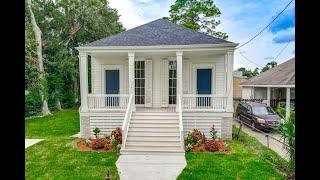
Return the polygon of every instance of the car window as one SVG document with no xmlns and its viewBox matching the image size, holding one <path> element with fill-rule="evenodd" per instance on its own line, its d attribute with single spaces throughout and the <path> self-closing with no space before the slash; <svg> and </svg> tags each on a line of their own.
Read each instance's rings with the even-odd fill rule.
<svg viewBox="0 0 320 180">
<path fill-rule="evenodd" d="M 258 115 L 271 115 L 275 114 L 275 112 L 271 107 L 261 106 L 254 106 L 252 109 L 253 114 Z"/>
</svg>

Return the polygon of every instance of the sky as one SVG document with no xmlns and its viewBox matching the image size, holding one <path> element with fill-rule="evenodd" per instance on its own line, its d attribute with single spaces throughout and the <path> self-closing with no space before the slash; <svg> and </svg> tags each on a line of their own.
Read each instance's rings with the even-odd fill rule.
<svg viewBox="0 0 320 180">
<path fill-rule="evenodd" d="M 295 2 L 293 1 L 283 14 L 276 19 L 273 24 L 260 35 L 248 44 L 235 51 L 234 60 L 234 69 L 241 67 L 253 69 L 257 67 L 260 69 L 268 62 L 275 59 L 279 64 L 295 56 L 295 9 L 294 11 Z M 266 26 L 291 0 L 214 0 L 215 5 L 220 9 L 222 15 L 218 18 L 221 22 L 221 24 L 217 26 L 217 30 L 228 34 L 229 36 L 228 41 L 239 43 L 239 46 L 247 41 Z M 113 8 L 117 9 L 120 16 L 120 21 L 127 30 L 149 22 L 169 15 L 168 11 L 175 0 L 109 0 L 109 5 Z"/>
</svg>

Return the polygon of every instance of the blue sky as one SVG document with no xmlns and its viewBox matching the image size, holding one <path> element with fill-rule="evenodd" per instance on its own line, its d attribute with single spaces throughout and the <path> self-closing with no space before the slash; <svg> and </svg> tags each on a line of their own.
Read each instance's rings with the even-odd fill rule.
<svg viewBox="0 0 320 180">
<path fill-rule="evenodd" d="M 242 44 L 254 35 L 270 22 L 285 6 L 290 0 L 215 0 L 214 2 L 222 13 L 220 17 L 221 23 L 217 28 L 219 31 L 226 32 L 229 36 L 229 41 Z M 294 36 L 295 32 L 295 20 L 294 1 L 281 16 L 264 32 L 250 43 L 236 51 L 235 52 L 235 59 L 234 69 L 241 67 L 252 68 L 263 66 L 268 62 L 276 57 L 283 48 L 286 47 L 276 61 L 281 63 L 295 56 L 295 40 Z M 174 4 L 175 0 L 109 0 L 111 7 L 117 9 L 120 15 L 120 20 L 127 29 L 130 29 L 156 19 L 167 16 L 171 5 Z M 248 62 L 239 54 L 240 52 L 255 63 Z"/>
</svg>

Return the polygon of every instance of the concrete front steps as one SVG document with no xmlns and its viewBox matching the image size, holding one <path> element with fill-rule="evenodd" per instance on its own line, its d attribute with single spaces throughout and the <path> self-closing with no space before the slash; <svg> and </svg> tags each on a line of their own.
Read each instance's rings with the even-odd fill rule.
<svg viewBox="0 0 320 180">
<path fill-rule="evenodd" d="M 178 114 L 174 112 L 133 112 L 131 118 L 125 148 L 124 150 L 121 150 L 121 154 L 140 154 L 149 155 L 153 154 L 174 155 L 184 155 L 184 151 L 181 147 L 180 144 L 179 123 Z"/>
</svg>

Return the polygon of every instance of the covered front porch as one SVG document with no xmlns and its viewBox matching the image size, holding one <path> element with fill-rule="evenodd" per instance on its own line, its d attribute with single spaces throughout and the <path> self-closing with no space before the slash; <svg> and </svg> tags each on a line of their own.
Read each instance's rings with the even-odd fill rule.
<svg viewBox="0 0 320 180">
<path fill-rule="evenodd" d="M 181 110 L 187 112 L 205 111 L 214 112 L 233 112 L 232 87 L 232 65 L 233 51 L 220 48 L 214 49 L 196 48 L 198 49 L 180 51 L 172 49 L 163 49 L 136 50 L 130 53 L 128 50 L 110 50 L 94 49 L 79 53 L 81 104 L 81 112 L 124 112 L 128 109 L 130 102 L 133 111 L 149 111 L 170 112 L 177 111 L 178 105 L 178 97 L 181 97 Z M 89 80 L 91 85 L 89 88 Z"/>
</svg>

